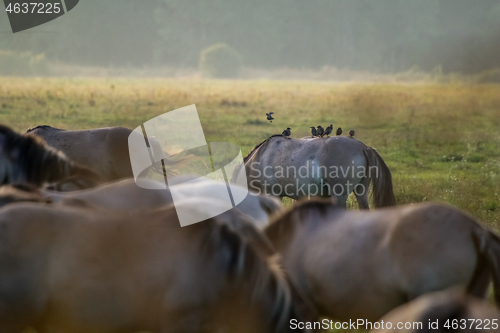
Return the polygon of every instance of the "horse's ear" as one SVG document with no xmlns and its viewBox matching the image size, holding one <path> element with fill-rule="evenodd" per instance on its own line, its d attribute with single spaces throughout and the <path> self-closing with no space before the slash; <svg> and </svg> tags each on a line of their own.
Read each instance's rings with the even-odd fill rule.
<svg viewBox="0 0 500 333">
<path fill-rule="evenodd" d="M 227 223 L 223 223 L 218 225 L 219 236 L 220 236 L 222 245 L 225 250 L 225 258 L 227 269 L 234 274 L 238 276 L 243 272 L 245 263 L 246 251 L 246 247 L 244 241 Z"/>
<path fill-rule="evenodd" d="M 273 197 L 261 195 L 257 197 L 260 205 L 263 210 L 265 211 L 268 216 L 270 216 L 281 211 L 282 209 L 281 202 L 280 202 L 276 199 Z"/>
<path fill-rule="evenodd" d="M 261 255 L 265 257 L 269 256 L 275 253 L 275 250 L 272 244 L 267 238 L 255 225 L 255 223 L 251 217 L 236 210 L 229 213 L 225 213 L 218 216 L 219 221 L 241 237 L 242 240 L 251 246 Z"/>
</svg>

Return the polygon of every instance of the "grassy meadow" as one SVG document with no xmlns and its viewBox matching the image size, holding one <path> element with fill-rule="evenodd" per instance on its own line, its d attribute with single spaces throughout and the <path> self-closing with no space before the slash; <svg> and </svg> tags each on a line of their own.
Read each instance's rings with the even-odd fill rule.
<svg viewBox="0 0 500 333">
<path fill-rule="evenodd" d="M 330 83 L 297 81 L 280 82 L 276 81 L 185 80 L 175 79 L 100 79 L 82 78 L 75 79 L 43 78 L 0 78 L 0 121 L 21 132 L 37 125 L 45 124 L 66 129 L 85 129 L 110 126 L 122 126 L 134 128 L 150 118 L 186 105 L 196 104 L 203 126 L 207 141 L 229 141 L 238 144 L 246 155 L 257 144 L 273 134 L 280 134 L 287 126 L 292 128 L 292 137 L 299 138 L 308 135 L 310 126 L 334 124 L 334 129 L 341 126 L 346 134 L 350 128 L 355 129 L 357 138 L 370 146 L 377 148 L 393 173 L 396 198 L 399 204 L 426 201 L 447 202 L 466 210 L 490 226 L 499 229 L 500 223 L 500 85 L 419 83 L 397 84 Z M 266 121 L 265 112 L 275 111 L 275 122 Z M 351 200 L 349 205 L 357 205 Z"/>
</svg>

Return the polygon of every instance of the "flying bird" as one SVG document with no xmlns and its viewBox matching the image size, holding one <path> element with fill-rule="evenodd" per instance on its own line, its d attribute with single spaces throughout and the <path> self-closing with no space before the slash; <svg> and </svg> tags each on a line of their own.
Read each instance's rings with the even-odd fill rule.
<svg viewBox="0 0 500 333">
<path fill-rule="evenodd" d="M 328 136 L 332 133 L 333 127 L 333 126 L 331 123 L 325 130 L 324 135 Z"/>
<path fill-rule="evenodd" d="M 324 128 L 323 130 L 322 126 L 318 125 L 317 128 L 317 135 L 321 137 L 324 135 Z"/>
<path fill-rule="evenodd" d="M 267 119 L 268 120 L 272 123 L 272 120 L 274 120 L 274 117 L 273 119 L 272 114 L 274 114 L 274 112 L 268 112 L 270 113 L 266 113 Z"/>
<path fill-rule="evenodd" d="M 355 132 L 352 128 L 349 132 L 350 137 L 354 137 L 355 133 Z"/>
<path fill-rule="evenodd" d="M 282 133 L 283 136 L 288 137 L 291 135 L 291 130 L 288 126 L 287 129 L 285 129 Z"/>
<path fill-rule="evenodd" d="M 339 136 L 342 134 L 342 129 L 339 127 L 336 132 L 336 135 Z"/>
<path fill-rule="evenodd" d="M 313 137 L 317 136 L 317 131 L 315 127 L 310 127 L 311 129 L 311 133 Z"/>
</svg>

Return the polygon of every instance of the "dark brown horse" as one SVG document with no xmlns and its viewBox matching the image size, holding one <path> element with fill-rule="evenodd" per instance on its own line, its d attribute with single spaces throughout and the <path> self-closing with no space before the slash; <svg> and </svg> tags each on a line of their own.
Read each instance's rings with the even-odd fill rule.
<svg viewBox="0 0 500 333">
<path fill-rule="evenodd" d="M 121 333 L 142 331 L 172 333 L 232 332 L 239 333 L 271 333 L 292 332 L 289 325 L 291 320 L 305 321 L 300 299 L 287 282 L 285 275 L 268 257 L 270 251 L 255 246 L 248 235 L 236 224 L 213 219 L 181 228 L 173 206 L 156 211 L 121 214 L 98 209 L 88 205 L 44 205 L 29 203 L 19 203 L 6 206 L 0 210 L 0 333 L 19 333 L 30 326 L 41 332 L 68 332 L 79 333 L 98 332 Z"/>
<path fill-rule="evenodd" d="M 484 298 L 490 282 L 492 273 L 496 300 L 500 305 L 500 239 L 496 234 L 484 228 L 471 216 L 451 206 L 431 203 L 414 204 L 368 211 L 350 211 L 336 207 L 328 200 L 306 202 L 295 207 L 270 224 L 264 231 L 282 258 L 284 267 L 300 288 L 314 303 L 321 314 L 343 321 L 360 318 L 375 321 L 394 308 L 424 294 L 462 284 L 469 294 Z"/>
<path fill-rule="evenodd" d="M 49 147 L 39 138 L 35 136 L 24 136 L 15 132 L 5 125 L 0 125 L 0 185 L 16 183 L 29 183 L 38 186 L 62 182 L 75 182 L 79 183 L 79 188 L 86 188 L 94 186 L 100 183 L 103 180 L 91 170 L 77 164 L 67 158 L 64 154 Z"/>
</svg>

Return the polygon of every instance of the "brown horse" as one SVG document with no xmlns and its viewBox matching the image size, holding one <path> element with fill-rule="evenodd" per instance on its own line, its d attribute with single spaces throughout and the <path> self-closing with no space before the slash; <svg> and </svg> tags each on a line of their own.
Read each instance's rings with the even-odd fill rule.
<svg viewBox="0 0 500 333">
<path fill-rule="evenodd" d="M 500 240 L 496 234 L 485 229 L 469 215 L 450 206 L 430 203 L 408 205 L 369 211 L 349 211 L 338 208 L 325 200 L 307 202 L 295 207 L 270 224 L 264 231 L 282 257 L 284 267 L 304 294 L 308 295 L 321 314 L 340 320 L 358 319 L 362 318 L 375 321 L 394 308 L 423 294 L 457 285 L 465 285 L 469 294 L 483 298 L 487 290 L 492 272 L 496 299 L 500 305 Z"/>
<path fill-rule="evenodd" d="M 391 172 L 377 151 L 352 138 L 340 136 L 324 138 L 310 138 L 294 139 L 278 135 L 274 135 L 257 145 L 249 155 L 244 158 L 244 166 L 249 189 L 259 193 L 263 193 L 280 197 L 289 197 L 293 199 L 316 197 L 336 197 L 339 206 L 346 207 L 347 198 L 351 192 L 355 193 L 360 209 L 369 209 L 369 188 L 371 182 L 375 208 L 395 205 Z M 233 172 L 233 179 L 237 179 L 244 168 L 240 167 Z"/>
<path fill-rule="evenodd" d="M 87 188 L 98 184 L 103 180 L 88 168 L 79 165 L 68 159 L 64 154 L 49 147 L 39 138 L 35 136 L 24 136 L 15 132 L 5 125 L 0 125 L 0 185 L 16 183 L 29 183 L 38 186 L 62 182 L 78 182 L 81 188 Z"/>
<path fill-rule="evenodd" d="M 409 303 L 403 305 L 388 313 L 372 331 L 372 333 L 395 332 L 415 333 L 420 332 L 435 332 L 437 333 L 454 331 L 467 332 L 481 332 L 486 329 L 489 332 L 500 332 L 500 312 L 490 306 L 484 301 L 465 294 L 462 290 L 451 288 L 451 289 L 424 295 Z"/>
<path fill-rule="evenodd" d="M 123 127 L 113 127 L 74 131 L 60 129 L 45 125 L 41 125 L 28 130 L 25 136 L 35 135 L 43 138 L 48 145 L 64 153 L 69 159 L 94 171 L 105 181 L 110 181 L 133 177 L 128 145 L 128 140 L 129 136 L 133 131 Z M 168 158 L 168 154 L 164 153 L 165 155 L 163 162 L 166 167 L 167 175 L 171 176 L 175 174 L 175 171 L 188 157 L 174 159 Z M 153 138 L 149 138 L 149 142 L 154 143 L 153 149 L 157 149 L 161 151 L 161 147 Z M 144 159 L 148 161 L 150 158 L 147 152 L 145 152 Z M 153 170 L 157 171 L 157 165 L 153 165 Z"/>
<path fill-rule="evenodd" d="M 304 320 L 303 308 L 297 293 L 293 292 L 279 268 L 269 260 L 268 251 L 257 248 L 236 224 L 213 219 L 181 228 L 173 206 L 156 211 L 121 214 L 98 209 L 84 204 L 71 206 L 55 205 L 51 206 L 29 203 L 17 203 L 0 208 L 0 333 L 18 333 L 31 326 L 40 332 L 68 332 L 79 333 L 98 332 L 119 333 L 143 331 L 172 333 L 233 332 L 242 333 L 291 332 L 289 320 Z"/>
<path fill-rule="evenodd" d="M 77 131 L 68 131 L 45 125 L 30 128 L 25 135 L 35 135 L 41 137 L 51 147 L 63 152 L 69 159 L 94 171 L 107 181 L 133 177 L 128 150 L 128 137 L 133 130 L 121 127 L 114 127 Z"/>
<path fill-rule="evenodd" d="M 137 186 L 133 179 L 126 179 L 118 181 L 111 182 L 95 188 L 79 191 L 66 192 L 42 191 L 45 197 L 54 202 L 58 202 L 66 199 L 80 199 L 106 209 L 121 210 L 154 209 L 173 203 L 173 199 L 169 187 L 165 189 L 145 189 Z M 281 203 L 276 198 L 269 196 L 247 193 L 246 189 L 240 188 L 233 184 L 232 190 L 234 194 L 239 191 L 241 196 L 247 195 L 240 203 L 235 206 L 238 210 L 252 218 L 257 226 L 262 227 L 267 225 L 271 216 L 281 211 Z M 205 178 L 198 181 L 187 184 L 176 185 L 177 196 L 178 200 L 184 190 L 188 190 L 189 198 L 194 206 L 201 206 L 200 202 L 204 197 L 215 201 L 224 199 L 223 195 L 227 195 L 227 187 L 225 183 L 215 181 Z M 151 180 L 146 180 L 152 183 L 157 181 Z M 152 185 L 151 188 L 158 187 Z"/>
</svg>

